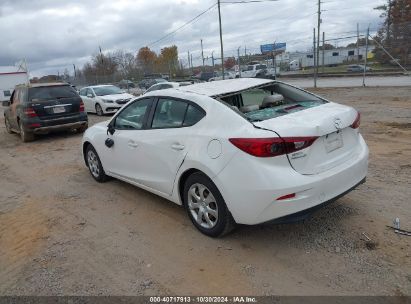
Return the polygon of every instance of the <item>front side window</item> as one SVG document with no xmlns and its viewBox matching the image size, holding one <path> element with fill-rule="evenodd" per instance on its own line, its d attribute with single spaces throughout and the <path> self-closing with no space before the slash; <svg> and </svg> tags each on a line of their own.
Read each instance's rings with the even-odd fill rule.
<svg viewBox="0 0 411 304">
<path fill-rule="evenodd" d="M 123 110 L 119 114 L 116 118 L 115 123 L 115 129 L 132 130 L 141 130 L 143 127 L 144 120 L 146 116 L 149 106 L 152 100 L 150 99 L 145 99 L 136 101 L 128 106 Z"/>
</svg>

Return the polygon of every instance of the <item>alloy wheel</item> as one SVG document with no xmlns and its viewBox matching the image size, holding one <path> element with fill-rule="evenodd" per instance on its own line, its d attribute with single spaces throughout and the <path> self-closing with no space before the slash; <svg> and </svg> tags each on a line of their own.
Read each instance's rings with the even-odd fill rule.
<svg viewBox="0 0 411 304">
<path fill-rule="evenodd" d="M 88 166 L 91 173 L 95 178 L 98 178 L 100 173 L 99 162 L 96 154 L 91 150 L 89 150 L 87 154 L 87 156 Z"/>
<path fill-rule="evenodd" d="M 201 226 L 205 228 L 210 229 L 214 227 L 217 223 L 218 219 L 218 206 L 215 198 L 211 191 L 204 185 L 199 183 L 195 183 L 189 188 L 188 195 L 188 206 L 191 213 L 195 221 Z"/>
<path fill-rule="evenodd" d="M 98 104 L 96 104 L 95 108 L 96 106 L 96 113 L 98 116 L 102 116 L 104 114 L 102 109 L 100 105 Z"/>
</svg>

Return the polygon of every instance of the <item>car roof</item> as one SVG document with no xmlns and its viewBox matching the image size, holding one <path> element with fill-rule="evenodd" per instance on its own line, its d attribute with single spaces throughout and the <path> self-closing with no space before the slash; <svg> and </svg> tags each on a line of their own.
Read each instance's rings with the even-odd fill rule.
<svg viewBox="0 0 411 304">
<path fill-rule="evenodd" d="M 32 88 L 41 87 L 58 86 L 70 86 L 70 84 L 61 82 L 57 82 L 53 83 L 38 83 L 22 84 L 15 86 L 18 87 L 27 87 Z"/>
<path fill-rule="evenodd" d="M 106 85 L 96 85 L 85 87 L 86 88 L 96 88 L 103 87 L 114 86 L 116 85 L 108 84 Z"/>
<path fill-rule="evenodd" d="M 237 92 L 242 91 L 266 84 L 275 83 L 277 82 L 269 79 L 251 78 L 239 78 L 237 79 L 230 79 L 210 82 L 200 83 L 190 85 L 186 86 L 180 86 L 177 90 L 185 92 L 195 93 L 208 96 L 210 97 L 215 96 L 219 96 Z"/>
</svg>

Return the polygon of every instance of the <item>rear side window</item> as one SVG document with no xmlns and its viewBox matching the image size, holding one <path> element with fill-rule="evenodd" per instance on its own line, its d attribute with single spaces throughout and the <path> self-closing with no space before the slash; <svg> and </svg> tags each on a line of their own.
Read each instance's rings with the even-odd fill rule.
<svg viewBox="0 0 411 304">
<path fill-rule="evenodd" d="M 201 109 L 184 101 L 171 99 L 161 98 L 158 102 L 154 115 L 152 124 L 152 128 L 174 128 L 191 126 L 195 124 L 199 121 L 205 116 L 205 112 Z"/>
<path fill-rule="evenodd" d="M 70 86 L 50 86 L 48 87 L 44 87 L 30 88 L 29 91 L 29 101 L 33 101 L 34 102 L 50 100 L 54 99 L 58 99 L 78 97 L 78 93 Z"/>
<path fill-rule="evenodd" d="M 4 91 L 3 92 L 5 97 L 10 97 L 11 95 L 11 94 L 10 90 L 6 90 Z"/>
</svg>

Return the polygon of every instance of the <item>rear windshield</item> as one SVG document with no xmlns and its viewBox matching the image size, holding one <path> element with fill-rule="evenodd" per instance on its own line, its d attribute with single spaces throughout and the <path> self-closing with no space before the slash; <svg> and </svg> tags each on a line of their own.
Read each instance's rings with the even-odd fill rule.
<svg viewBox="0 0 411 304">
<path fill-rule="evenodd" d="M 63 86 L 47 86 L 43 87 L 29 88 L 29 101 L 35 102 L 48 100 L 57 99 L 69 98 L 78 97 L 78 93 L 70 86 L 67 85 Z"/>
<path fill-rule="evenodd" d="M 294 87 L 281 83 L 276 83 L 265 87 L 255 88 L 243 91 L 233 95 L 220 97 L 220 99 L 233 108 L 241 113 L 243 117 L 253 122 L 266 120 L 296 112 L 321 105 L 328 102 L 314 95 Z"/>
</svg>

